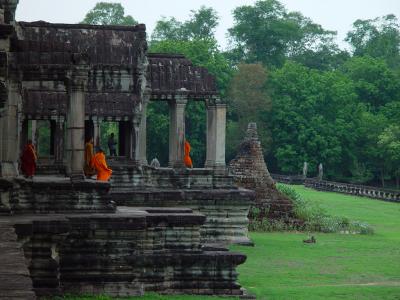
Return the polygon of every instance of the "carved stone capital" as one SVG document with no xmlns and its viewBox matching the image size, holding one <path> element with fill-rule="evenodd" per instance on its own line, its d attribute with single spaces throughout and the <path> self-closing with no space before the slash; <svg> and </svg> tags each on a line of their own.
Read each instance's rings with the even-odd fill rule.
<svg viewBox="0 0 400 300">
<path fill-rule="evenodd" d="M 66 75 L 66 81 L 65 83 L 69 90 L 72 91 L 82 91 L 82 92 L 86 90 L 88 79 L 88 67 L 84 66 L 80 67 L 77 67 L 73 69 L 68 71 Z"/>
</svg>

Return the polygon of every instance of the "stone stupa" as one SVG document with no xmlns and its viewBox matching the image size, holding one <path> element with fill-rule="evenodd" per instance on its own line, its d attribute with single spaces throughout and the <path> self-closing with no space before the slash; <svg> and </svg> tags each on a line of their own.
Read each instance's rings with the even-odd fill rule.
<svg viewBox="0 0 400 300">
<path fill-rule="evenodd" d="M 234 175 L 237 186 L 256 191 L 256 198 L 254 206 L 260 209 L 260 213 L 266 216 L 270 219 L 275 219 L 288 220 L 293 218 L 293 205 L 291 201 L 277 189 L 274 181 L 271 177 L 264 159 L 262 148 L 258 136 L 256 123 L 249 123 L 246 135 L 239 147 L 238 153 L 234 159 L 229 164 L 229 171 Z"/>
</svg>

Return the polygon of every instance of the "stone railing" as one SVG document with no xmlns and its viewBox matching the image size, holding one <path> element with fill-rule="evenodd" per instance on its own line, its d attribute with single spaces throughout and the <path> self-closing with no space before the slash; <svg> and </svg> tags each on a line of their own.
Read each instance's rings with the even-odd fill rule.
<svg viewBox="0 0 400 300">
<path fill-rule="evenodd" d="M 305 183 L 304 182 L 305 178 L 301 175 L 286 175 L 274 174 L 270 173 L 271 176 L 275 182 L 287 184 L 297 184 L 301 185 Z"/>
<path fill-rule="evenodd" d="M 307 187 L 322 191 L 327 191 L 348 194 L 376 199 L 393 202 L 400 202 L 400 191 L 381 189 L 376 187 L 359 185 L 344 183 L 312 179 L 306 179 L 303 184 Z"/>
</svg>

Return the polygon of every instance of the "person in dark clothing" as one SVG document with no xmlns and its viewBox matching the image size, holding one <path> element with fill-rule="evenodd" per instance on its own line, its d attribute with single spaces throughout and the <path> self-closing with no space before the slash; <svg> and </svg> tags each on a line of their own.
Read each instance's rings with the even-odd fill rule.
<svg viewBox="0 0 400 300">
<path fill-rule="evenodd" d="M 111 134 L 108 140 L 108 144 L 110 156 L 117 156 L 116 151 L 116 147 L 117 143 L 114 138 L 114 133 L 111 133 Z"/>
</svg>

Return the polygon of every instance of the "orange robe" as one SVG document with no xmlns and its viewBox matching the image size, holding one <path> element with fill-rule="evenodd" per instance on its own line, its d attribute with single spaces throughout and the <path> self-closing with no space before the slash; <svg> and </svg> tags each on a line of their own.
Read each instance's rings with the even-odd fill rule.
<svg viewBox="0 0 400 300">
<path fill-rule="evenodd" d="M 184 150 L 185 154 L 184 157 L 184 162 L 185 166 L 189 168 L 193 168 L 193 165 L 192 160 L 190 156 L 191 147 L 189 143 L 190 142 L 185 141 Z"/>
<path fill-rule="evenodd" d="M 112 170 L 107 166 L 104 153 L 100 152 L 93 156 L 93 157 L 91 161 L 91 165 L 97 172 L 97 180 L 102 181 L 108 181 L 111 176 L 112 172 Z"/>
<path fill-rule="evenodd" d="M 85 159 L 84 170 L 85 176 L 91 176 L 95 174 L 96 173 L 94 169 L 91 165 L 92 159 L 94 155 L 93 154 L 93 144 L 89 142 L 85 144 Z"/>
<path fill-rule="evenodd" d="M 28 177 L 34 175 L 36 170 L 36 165 L 37 157 L 36 152 L 33 145 L 31 144 L 27 144 L 24 148 L 21 158 L 21 170 L 24 175 Z"/>
</svg>

